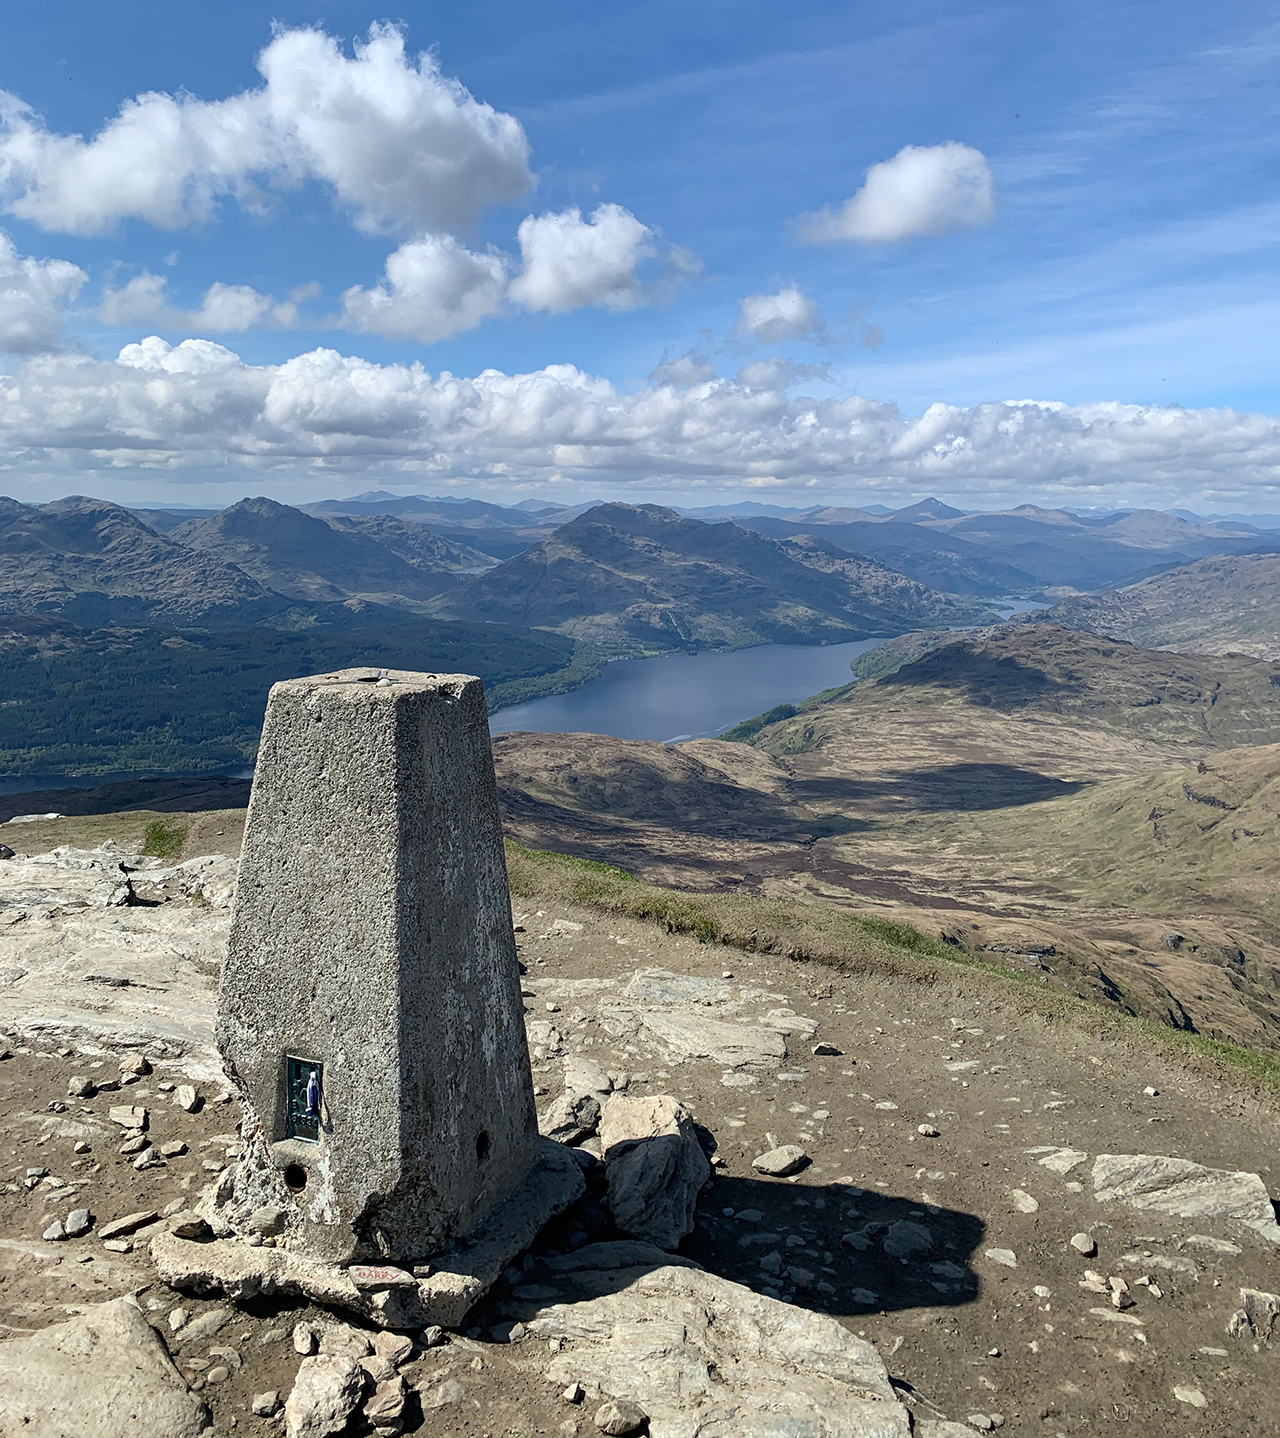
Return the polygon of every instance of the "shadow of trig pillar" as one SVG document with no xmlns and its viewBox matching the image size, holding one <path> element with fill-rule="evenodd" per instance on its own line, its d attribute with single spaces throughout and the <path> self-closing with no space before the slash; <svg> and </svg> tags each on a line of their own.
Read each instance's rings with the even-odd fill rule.
<svg viewBox="0 0 1280 1438">
<path fill-rule="evenodd" d="M 247 1104 L 240 1182 L 266 1202 L 284 1199 L 291 1233 L 288 1246 L 330 1263 L 427 1258 L 466 1234 L 522 1180 L 538 1149 L 537 1125 L 482 682 L 469 676 L 353 669 L 275 684 L 271 689 L 252 792 L 218 1011 L 217 1042 Z"/>
</svg>

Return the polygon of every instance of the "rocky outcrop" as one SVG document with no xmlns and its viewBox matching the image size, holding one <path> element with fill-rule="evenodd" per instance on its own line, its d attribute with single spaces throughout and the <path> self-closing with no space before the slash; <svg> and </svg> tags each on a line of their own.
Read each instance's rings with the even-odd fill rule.
<svg viewBox="0 0 1280 1438">
<path fill-rule="evenodd" d="M 899 1401 L 878 1352 L 834 1319 L 763 1296 L 743 1286 L 695 1268 L 670 1266 L 594 1270 L 588 1267 L 556 1276 L 563 1300 L 546 1305 L 526 1320 L 528 1329 L 543 1339 L 560 1341 L 544 1378 L 562 1388 L 576 1382 L 596 1403 L 612 1399 L 636 1403 L 648 1414 L 650 1438 L 731 1438 L 756 1438 L 785 1433 L 815 1438 L 909 1438 L 912 1418 Z"/>
<path fill-rule="evenodd" d="M 36 1438 L 180 1438 L 197 1438 L 210 1424 L 205 1405 L 191 1395 L 154 1329 L 148 1324 L 135 1300 L 129 1296 L 91 1308 L 81 1316 L 26 1337 L 0 1343 L 0 1433 Z"/>
<path fill-rule="evenodd" d="M 1132 1208 L 1199 1220 L 1212 1219 L 1233 1220 L 1251 1229 L 1270 1242 L 1280 1244 L 1280 1227 L 1265 1183 L 1258 1174 L 1209 1168 L 1184 1159 L 1149 1155 L 1100 1155 L 1095 1158 L 1092 1175 L 1095 1200 L 1102 1202 L 1120 1201 Z"/>
</svg>

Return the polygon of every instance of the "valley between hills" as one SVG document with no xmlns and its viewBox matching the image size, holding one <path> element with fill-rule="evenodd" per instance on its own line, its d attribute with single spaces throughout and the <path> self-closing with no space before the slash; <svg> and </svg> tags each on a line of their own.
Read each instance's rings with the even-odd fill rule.
<svg viewBox="0 0 1280 1438">
<path fill-rule="evenodd" d="M 251 762 L 265 691 L 274 680 L 354 663 L 482 673 L 493 705 L 580 683 L 608 656 L 885 636 L 838 689 L 748 719 L 720 738 L 668 744 L 585 734 L 506 733 L 493 745 L 507 832 L 522 844 L 604 862 L 671 889 L 817 906 L 905 921 L 971 959 L 1186 1030 L 1280 1053 L 1280 919 L 1275 888 L 1280 761 L 1280 565 L 1273 532 L 1141 511 L 1093 521 L 1027 506 L 1003 515 L 967 516 L 931 500 L 891 516 L 844 509 L 724 516 L 620 504 L 558 510 L 373 496 L 301 510 L 255 498 L 211 514 L 137 513 L 85 498 L 0 510 L 0 646 L 5 656 L 0 751 L 10 772 L 145 770 L 211 774 Z M 19 810 L 221 812 L 245 801 L 246 787 L 162 778 L 151 784 L 26 796 Z M 989 600 L 1008 585 L 1048 603 L 1051 576 L 1111 587 L 1061 596 L 1052 606 L 998 625 Z"/>
</svg>

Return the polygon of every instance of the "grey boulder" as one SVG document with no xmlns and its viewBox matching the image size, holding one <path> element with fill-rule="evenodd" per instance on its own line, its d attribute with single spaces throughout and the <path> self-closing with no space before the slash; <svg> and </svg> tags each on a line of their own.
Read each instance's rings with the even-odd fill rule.
<svg viewBox="0 0 1280 1438">
<path fill-rule="evenodd" d="M 898 1400 L 877 1350 L 829 1317 L 770 1298 L 692 1266 L 671 1266 L 560 1273 L 555 1284 L 562 1301 L 542 1306 L 525 1319 L 530 1332 L 561 1345 L 548 1364 L 544 1355 L 536 1360 L 539 1379 L 560 1388 L 579 1382 L 592 1403 L 627 1400 L 648 1413 L 650 1438 L 777 1438 L 785 1434 L 810 1438 L 910 1438 L 912 1417 Z"/>
<path fill-rule="evenodd" d="M 26 1438 L 129 1438 L 194 1438 L 209 1427 L 209 1413 L 190 1393 L 154 1329 L 148 1324 L 135 1300 L 125 1297 L 97 1306 L 69 1322 L 48 1327 L 27 1338 L 12 1339 L 0 1345 L 0 1434 L 21 1433 Z"/>
<path fill-rule="evenodd" d="M 661 1096 L 630 1098 L 615 1094 L 607 1100 L 601 1112 L 600 1139 L 605 1162 L 609 1206 L 614 1222 L 621 1231 L 664 1250 L 675 1249 L 693 1227 L 698 1194 L 711 1177 L 711 1167 L 700 1145 L 689 1111 L 673 1097 Z"/>
<path fill-rule="evenodd" d="M 321 1355 L 302 1359 L 294 1386 L 284 1406 L 285 1438 L 327 1438 L 343 1429 L 359 1404 L 363 1393 L 365 1378 L 364 1371 L 356 1359 L 347 1356 Z"/>
<path fill-rule="evenodd" d="M 1266 1185 L 1259 1175 L 1247 1172 L 1212 1169 L 1184 1159 L 1147 1155 L 1099 1155 L 1095 1159 L 1092 1174 L 1094 1197 L 1098 1202 L 1119 1201 L 1134 1209 L 1157 1212 L 1188 1219 L 1230 1219 L 1247 1226 L 1272 1243 L 1280 1244 L 1280 1230 Z"/>
</svg>

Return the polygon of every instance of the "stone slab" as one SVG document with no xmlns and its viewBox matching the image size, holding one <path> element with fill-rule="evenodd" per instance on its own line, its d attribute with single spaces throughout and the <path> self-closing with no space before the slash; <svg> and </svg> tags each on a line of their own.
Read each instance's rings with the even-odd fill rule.
<svg viewBox="0 0 1280 1438">
<path fill-rule="evenodd" d="M 237 1302 L 263 1294 L 294 1294 L 356 1313 L 385 1328 L 456 1327 L 512 1261 L 528 1248 L 544 1224 L 575 1202 L 586 1189 L 581 1170 L 566 1148 L 543 1140 L 535 1161 L 520 1184 L 473 1233 L 465 1244 L 434 1259 L 428 1277 L 406 1285 L 400 1281 L 372 1288 L 360 1287 L 353 1272 L 282 1248 L 252 1247 L 234 1238 L 199 1243 L 162 1232 L 152 1241 L 150 1253 L 162 1280 L 174 1288 L 202 1293 L 220 1293 Z"/>
<path fill-rule="evenodd" d="M 545 1382 L 560 1388 L 579 1382 L 592 1403 L 618 1397 L 635 1401 L 649 1414 L 651 1438 L 774 1438 L 784 1434 L 809 1438 L 910 1438 L 912 1417 L 897 1398 L 884 1365 L 874 1346 L 851 1333 L 834 1319 L 765 1296 L 697 1268 L 666 1264 L 650 1268 L 562 1271 L 551 1278 L 562 1299 L 521 1315 L 532 1334 L 561 1342 L 560 1352 L 537 1360 Z"/>
<path fill-rule="evenodd" d="M 1184 1159 L 1163 1156 L 1099 1154 L 1091 1171 L 1095 1198 L 1099 1202 L 1118 1201 L 1138 1210 L 1158 1212 L 1188 1219 L 1220 1218 L 1240 1222 L 1274 1244 L 1280 1244 L 1280 1230 L 1266 1185 L 1258 1174 L 1209 1168 Z"/>
</svg>

